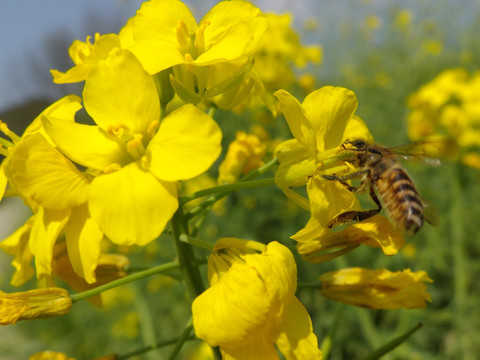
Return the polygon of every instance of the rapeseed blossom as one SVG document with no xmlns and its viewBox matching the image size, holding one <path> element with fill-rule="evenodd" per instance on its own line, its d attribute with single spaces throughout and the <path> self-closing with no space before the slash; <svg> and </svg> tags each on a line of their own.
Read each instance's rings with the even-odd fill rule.
<svg viewBox="0 0 480 360">
<path fill-rule="evenodd" d="M 360 139 L 371 141 L 372 137 L 362 120 L 354 115 L 357 105 L 355 94 L 347 89 L 327 86 L 313 92 L 307 96 L 302 104 L 287 92 L 282 90 L 275 93 L 290 129 L 295 138 L 279 144 L 275 152 L 280 164 L 275 176 L 275 182 L 289 197 L 311 213 L 311 218 L 304 228 L 291 237 L 298 242 L 298 250 L 302 256 L 313 261 L 325 261 L 351 250 L 361 243 L 379 244 L 389 254 L 396 252 L 403 244 L 393 226 L 387 221 L 382 221 L 382 229 L 387 231 L 378 231 L 378 225 L 375 219 L 367 219 L 362 226 L 375 230 L 362 231 L 363 236 L 357 236 L 353 239 L 340 233 L 332 233 L 329 225 L 335 217 L 346 211 L 361 210 L 355 195 L 339 182 L 324 180 L 320 175 L 343 174 L 354 171 L 341 161 L 341 157 L 345 150 L 341 145 L 347 140 Z M 308 201 L 288 187 L 307 185 Z M 324 257 L 317 253 L 336 248 L 337 252 Z M 346 244 L 343 239 L 348 239 Z"/>
<path fill-rule="evenodd" d="M 286 359 L 320 359 L 321 355 L 308 313 L 304 307 L 295 296 L 297 271 L 293 255 L 286 247 L 276 242 L 272 242 L 267 245 L 252 241 L 232 238 L 222 238 L 217 241 L 209 258 L 208 275 L 211 287 L 195 299 L 192 305 L 193 321 L 196 335 L 212 346 L 219 346 L 224 359 L 278 359 L 274 343 Z"/>
<path fill-rule="evenodd" d="M 319 279 L 322 285 L 321 293 L 324 297 L 347 304 L 375 309 L 382 309 L 386 310 L 424 308 L 426 307 L 426 301 L 431 301 L 431 296 L 426 291 L 426 286 L 425 282 L 433 282 L 424 271 L 413 272 L 409 269 L 397 272 L 392 272 L 385 269 L 374 270 L 370 270 L 359 268 L 348 268 L 326 273 L 322 275 Z"/>
<path fill-rule="evenodd" d="M 424 85 L 416 92 L 409 97 L 408 102 L 411 112 L 407 115 L 409 136 L 412 140 L 416 140 L 441 136 L 445 138 L 454 140 L 460 149 L 461 160 L 465 165 L 480 169 L 480 156 L 478 150 L 480 146 L 480 131 L 478 127 L 480 116 L 480 101 L 478 95 L 480 87 L 480 76 L 478 72 L 470 76 L 463 68 L 445 70 L 430 82 Z"/>
<path fill-rule="evenodd" d="M 59 288 L 45 288 L 16 293 L 12 293 L 8 294 L 0 291 L 0 325 L 13 324 L 20 320 L 27 320 L 32 319 L 53 317 L 63 315 L 70 311 L 72 304 L 69 294 L 65 289 Z"/>
<path fill-rule="evenodd" d="M 97 125 L 85 125 L 74 122 L 72 118 L 44 117 L 44 126 L 56 145 L 70 158 L 94 174 L 87 197 L 89 213 L 112 242 L 121 245 L 145 245 L 159 235 L 178 207 L 178 193 L 176 181 L 192 178 L 207 170 L 220 153 L 221 131 L 210 117 L 191 105 L 182 106 L 161 119 L 159 99 L 154 81 L 132 54 L 126 50 L 118 49 L 113 51 L 87 76 L 83 93 L 85 108 Z"/>
<path fill-rule="evenodd" d="M 263 165 L 263 159 L 266 153 L 266 146 L 257 136 L 241 131 L 237 131 L 235 140 L 230 144 L 225 157 L 219 167 L 219 172 L 218 183 L 221 184 L 234 183 L 241 176 Z"/>
</svg>

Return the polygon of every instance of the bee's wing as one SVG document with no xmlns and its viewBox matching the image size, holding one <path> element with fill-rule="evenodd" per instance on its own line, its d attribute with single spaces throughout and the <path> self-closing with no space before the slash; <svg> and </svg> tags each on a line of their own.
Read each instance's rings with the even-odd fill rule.
<svg viewBox="0 0 480 360">
<path fill-rule="evenodd" d="M 424 220 L 426 221 L 433 226 L 438 226 L 440 222 L 439 214 L 438 213 L 435 207 L 427 200 L 423 198 L 421 198 L 424 208 Z"/>
<path fill-rule="evenodd" d="M 440 158 L 445 158 L 450 157 L 456 153 L 457 149 L 456 143 L 450 139 L 436 139 L 434 140 L 430 140 L 418 141 L 403 145 L 388 148 L 387 150 L 392 154 L 398 155 L 407 158 L 412 157 L 421 159 L 432 165 L 440 165 Z"/>
</svg>

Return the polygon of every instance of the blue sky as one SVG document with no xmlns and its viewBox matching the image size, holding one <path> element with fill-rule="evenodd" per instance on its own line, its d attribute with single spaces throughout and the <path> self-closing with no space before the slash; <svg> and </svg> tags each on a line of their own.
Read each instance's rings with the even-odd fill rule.
<svg viewBox="0 0 480 360">
<path fill-rule="evenodd" d="M 112 28 L 116 25 L 125 23 L 126 19 L 134 15 L 142 0 L 7 0 L 0 3 L 0 113 L 12 106 L 20 103 L 30 97 L 40 97 L 45 93 L 51 94 L 50 84 L 46 84 L 47 88 L 38 83 L 37 75 L 47 82 L 49 74 L 48 70 L 55 65 L 49 63 L 45 48 L 45 38 L 55 33 L 63 35 L 71 41 L 78 38 L 84 40 L 86 36 L 95 32 L 116 31 Z M 305 4 L 314 0 L 301 0 L 297 2 L 292 2 L 285 0 L 270 1 L 266 0 L 254 2 L 264 10 L 290 10 L 302 3 Z M 189 6 L 197 8 L 199 18 L 217 1 L 191 0 L 186 2 Z M 102 24 L 101 29 L 90 27 L 86 25 L 92 17 L 104 20 L 109 24 Z"/>
</svg>

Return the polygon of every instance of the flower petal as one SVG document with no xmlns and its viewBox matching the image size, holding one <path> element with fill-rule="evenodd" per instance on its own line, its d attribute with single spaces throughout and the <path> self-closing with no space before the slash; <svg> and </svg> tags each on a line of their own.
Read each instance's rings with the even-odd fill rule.
<svg viewBox="0 0 480 360">
<path fill-rule="evenodd" d="M 266 339 L 263 335 L 252 339 L 250 342 L 237 345 L 225 345 L 220 347 L 221 352 L 223 360 L 249 360 L 253 359 L 274 360 L 278 360 L 278 355 L 273 343 L 270 339 Z"/>
<path fill-rule="evenodd" d="M 151 122 L 159 120 L 160 112 L 160 105 L 156 85 L 150 75 L 145 71 L 140 63 L 132 53 L 126 50 L 117 49 L 111 51 L 108 57 L 100 62 L 90 73 L 87 77 L 83 93 L 84 104 L 85 108 L 99 126 L 107 132 L 111 127 L 126 126 L 133 132 L 142 134 L 146 136 L 148 127 Z"/>
<path fill-rule="evenodd" d="M 316 217 L 322 226 L 326 227 L 328 223 L 338 215 L 353 208 L 357 204 L 357 200 L 353 193 L 347 189 L 343 185 L 336 181 L 330 181 L 324 180 L 318 177 L 312 177 L 307 185 L 307 189 L 312 217 Z"/>
<path fill-rule="evenodd" d="M 33 200 L 48 209 L 65 209 L 86 202 L 89 186 L 89 181 L 73 164 L 55 148 L 50 145 L 41 134 L 35 133 L 24 138 L 15 146 L 11 156 L 7 159 L 6 172 L 14 186 L 25 198 Z"/>
<path fill-rule="evenodd" d="M 184 55 L 180 53 L 178 49 L 177 28 L 180 22 L 184 22 L 190 35 L 195 33 L 197 29 L 197 24 L 195 19 L 186 5 L 179 0 L 145 1 L 141 6 L 133 20 L 132 24 L 135 43 L 130 49 L 136 55 L 147 71 L 151 74 L 157 73 L 174 65 L 184 62 Z"/>
<path fill-rule="evenodd" d="M 347 123 L 354 113 L 358 104 L 355 94 L 350 90 L 339 87 L 326 86 L 309 94 L 305 99 L 302 105 L 310 121 L 317 140 L 317 151 L 321 152 L 338 146 L 341 142 Z"/>
<path fill-rule="evenodd" d="M 37 279 L 44 275 L 51 275 L 52 271 L 52 267 L 53 247 L 60 233 L 63 229 L 69 218 L 70 213 L 70 209 L 62 210 L 47 210 L 40 206 L 35 216 L 33 222 L 29 240 L 30 251 L 35 257 L 35 266 L 37 273 Z"/>
<path fill-rule="evenodd" d="M 188 104 L 174 111 L 162 120 L 159 130 L 148 146 L 146 156 L 150 160 L 149 169 L 160 179 L 167 181 L 173 181 L 190 179 L 206 171 L 210 167 L 220 154 L 222 133 L 215 121 L 209 116 L 192 105 Z"/>
<path fill-rule="evenodd" d="M 222 1 L 212 8 L 205 16 L 200 23 L 199 28 L 205 23 L 209 23 L 204 32 L 205 46 L 205 52 L 198 57 L 195 62 L 200 65 L 209 65 L 223 61 L 236 59 L 243 55 L 248 54 L 258 43 L 258 41 L 265 31 L 267 26 L 267 21 L 265 15 L 256 7 L 250 3 L 245 1 Z"/>
<path fill-rule="evenodd" d="M 98 126 L 81 124 L 58 118 L 48 116 L 43 118 L 42 122 L 47 133 L 53 141 L 61 150 L 65 154 L 72 160 L 81 165 L 92 169 L 103 170 L 113 164 L 118 164 L 122 166 L 132 160 L 128 153 L 121 147 L 114 136 L 109 134 Z"/>
<path fill-rule="evenodd" d="M 178 207 L 177 191 L 176 184 L 159 180 L 152 174 L 142 169 L 138 162 L 134 162 L 113 173 L 98 176 L 92 182 L 89 197 L 89 209 L 92 217 L 99 225 L 102 231 L 115 243 L 121 245 L 130 245 L 134 244 L 142 246 L 158 237 Z"/>
<path fill-rule="evenodd" d="M 404 308 L 409 309 L 426 307 L 425 301 L 431 301 L 431 297 L 426 291 L 426 284 L 423 282 L 433 282 L 424 271 L 412 273 L 409 268 L 398 272 L 394 272 L 384 269 L 373 270 L 358 268 L 348 268 L 326 273 L 319 278 L 322 285 L 322 295 L 330 299 L 344 303 L 374 309 L 385 309 L 390 310 Z"/>
<path fill-rule="evenodd" d="M 82 205 L 72 209 L 70 219 L 65 228 L 65 232 L 68 254 L 73 268 L 75 272 L 89 283 L 94 283 L 96 280 L 95 272 L 100 254 L 100 243 L 103 237 L 103 234 L 88 212 L 87 204 Z"/>
<path fill-rule="evenodd" d="M 193 321 L 196 335 L 206 341 L 213 346 L 233 345 L 250 341 L 261 334 L 264 330 L 264 325 L 268 318 L 270 307 L 270 299 L 265 284 L 254 267 L 238 263 L 234 263 L 229 270 L 216 285 L 212 286 L 194 300 L 192 305 Z"/>
<path fill-rule="evenodd" d="M 299 102 L 297 99 L 285 90 L 280 90 L 273 93 L 279 101 L 281 111 L 282 111 L 292 134 L 298 142 L 306 148 L 313 150 L 317 148 L 316 143 L 316 137 L 311 123 L 309 117 L 305 111 L 304 107 Z"/>
<path fill-rule="evenodd" d="M 279 335 L 274 342 L 286 360 L 305 359 L 322 359 L 321 351 L 318 348 L 318 343 L 317 338 L 313 331 L 311 319 L 306 309 L 298 299 L 294 297 L 286 310 L 284 320 L 279 326 Z"/>
<path fill-rule="evenodd" d="M 12 277 L 11 284 L 16 287 L 23 285 L 27 281 L 36 273 L 30 264 L 33 257 L 28 246 L 28 242 L 33 221 L 35 215 L 31 217 L 11 235 L 0 242 L 0 249 L 14 257 L 12 264 L 16 271 L 15 272 Z"/>
</svg>

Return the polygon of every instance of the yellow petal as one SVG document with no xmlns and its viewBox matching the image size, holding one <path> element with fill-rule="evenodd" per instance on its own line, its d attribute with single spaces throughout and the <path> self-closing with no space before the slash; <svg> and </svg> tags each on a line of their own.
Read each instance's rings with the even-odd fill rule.
<svg viewBox="0 0 480 360">
<path fill-rule="evenodd" d="M 194 34 L 197 29 L 197 23 L 187 6 L 180 1 L 176 0 L 168 0 L 158 1 L 152 1 L 144 2 L 138 11 L 132 22 L 135 44 L 130 48 L 150 74 L 154 74 L 179 63 L 184 62 L 184 55 L 178 51 L 177 30 L 177 26 L 181 21 L 185 24 L 189 34 Z"/>
<path fill-rule="evenodd" d="M 95 272 L 100 254 L 100 243 L 103 237 L 103 234 L 88 212 L 87 204 L 82 205 L 72 209 L 69 221 L 65 228 L 65 232 L 68 254 L 73 268 L 75 272 L 89 283 L 94 283 L 96 280 Z"/>
<path fill-rule="evenodd" d="M 70 83 L 82 81 L 84 80 L 95 65 L 102 59 L 106 58 L 111 50 L 116 47 L 120 47 L 120 40 L 117 34 L 106 34 L 108 35 L 103 35 L 96 39 L 92 52 L 88 54 L 88 56 L 75 66 L 70 69 L 65 73 L 63 73 L 57 70 L 49 70 L 53 76 L 53 83 Z M 70 46 L 70 55 L 76 56 L 75 52 L 79 52 L 83 56 L 86 54 L 83 54 L 85 44 L 77 40 Z M 78 45 L 79 47 L 75 49 Z"/>
<path fill-rule="evenodd" d="M 317 140 L 317 149 L 320 152 L 336 147 L 342 142 L 342 138 L 348 121 L 355 111 L 358 104 L 355 94 L 350 90 L 339 87 L 326 86 L 309 94 L 305 99 L 302 105 L 310 121 Z"/>
<path fill-rule="evenodd" d="M 22 139 L 15 147 L 11 155 L 7 160 L 6 171 L 15 187 L 25 198 L 31 199 L 49 209 L 66 209 L 86 202 L 89 186 L 89 180 L 64 156 L 56 149 L 49 144 L 42 135 L 35 133 Z"/>
<path fill-rule="evenodd" d="M 196 335 L 206 341 L 213 346 L 243 343 L 250 341 L 263 332 L 265 323 L 269 314 L 270 298 L 264 283 L 254 267 L 235 263 L 216 285 L 211 287 L 195 299 L 192 305 L 193 321 Z"/>
<path fill-rule="evenodd" d="M 350 119 L 347 124 L 345 131 L 343 135 L 342 143 L 348 140 L 360 139 L 365 141 L 369 143 L 373 143 L 373 137 L 364 121 L 359 117 L 354 115 Z"/>
<path fill-rule="evenodd" d="M 52 265 L 53 247 L 60 233 L 63 229 L 69 218 L 70 213 L 70 209 L 53 211 L 55 210 L 47 210 L 41 207 L 40 206 L 33 222 L 29 241 L 30 251 L 35 257 L 35 265 L 37 273 L 37 279 L 44 275 L 51 275 L 52 271 Z"/>
<path fill-rule="evenodd" d="M 382 251 L 387 255 L 395 255 L 403 247 L 405 240 L 403 236 L 392 224 L 388 219 L 381 215 L 377 215 L 366 220 L 350 226 L 344 230 L 349 232 L 348 236 L 366 245 L 373 247 L 381 247 Z"/>
<path fill-rule="evenodd" d="M 227 60 L 232 60 L 242 55 L 250 52 L 257 44 L 267 27 L 267 20 L 265 16 L 257 7 L 246 1 L 222 1 L 213 7 L 205 16 L 200 23 L 200 27 L 205 23 L 209 24 L 205 29 L 204 35 L 206 52 L 199 57 L 196 62 L 204 64 L 210 63 L 216 59 Z"/>
<path fill-rule="evenodd" d="M 278 360 L 278 355 L 273 343 L 271 340 L 263 336 L 259 336 L 254 338 L 247 343 L 236 345 L 225 345 L 220 347 L 221 352 L 223 360 L 249 360 L 253 359 L 272 360 Z"/>
<path fill-rule="evenodd" d="M 320 278 L 322 285 L 322 295 L 333 300 L 353 305 L 376 309 L 396 309 L 405 308 L 409 309 L 426 307 L 425 301 L 430 301 L 430 295 L 426 291 L 426 284 L 423 282 L 432 282 L 425 271 L 421 271 L 414 273 L 407 269 L 401 272 L 391 272 L 385 269 L 373 270 L 358 268 L 347 268 L 323 274 Z"/>
<path fill-rule="evenodd" d="M 121 124 L 127 127 L 130 131 L 146 135 L 149 124 L 153 121 L 158 121 L 160 114 L 160 105 L 156 85 L 150 75 L 145 71 L 140 63 L 132 53 L 126 50 L 117 49 L 112 51 L 107 58 L 103 60 L 91 71 L 86 80 L 83 92 L 84 106 L 87 111 L 101 128 L 108 131 L 110 127 L 117 127 Z"/>
<path fill-rule="evenodd" d="M 75 162 L 88 168 L 96 169 L 102 171 L 112 164 L 124 165 L 132 160 L 124 148 L 122 148 L 116 138 L 103 130 L 98 126 L 81 124 L 58 118 L 48 116 L 43 118 L 43 123 L 45 130 L 52 140 L 61 150 L 65 154 Z"/>
<path fill-rule="evenodd" d="M 12 265 L 16 270 L 12 277 L 11 284 L 17 287 L 22 285 L 32 277 L 35 273 L 35 272 L 31 265 L 31 261 L 33 258 L 28 245 L 29 238 L 34 216 L 32 216 L 20 227 L 11 235 L 0 242 L 0 249 L 15 258 L 12 261 Z"/>
<path fill-rule="evenodd" d="M 315 133 L 311 123 L 309 117 L 305 111 L 304 107 L 300 104 L 298 100 L 285 90 L 280 90 L 273 93 L 279 101 L 281 111 L 282 111 L 292 134 L 295 138 L 303 147 L 313 151 L 317 149 Z"/>
<path fill-rule="evenodd" d="M 173 181 L 190 179 L 206 171 L 210 167 L 220 154 L 222 133 L 215 121 L 209 116 L 190 104 L 181 107 L 164 118 L 157 133 L 148 145 L 146 157 L 150 160 L 149 169 L 160 179 L 167 181 Z"/>
<path fill-rule="evenodd" d="M 307 189 L 312 217 L 316 217 L 323 227 L 327 227 L 327 224 L 338 215 L 353 208 L 356 204 L 356 198 L 353 193 L 337 181 L 329 181 L 316 177 L 312 177 L 307 185 Z"/>
<path fill-rule="evenodd" d="M 279 327 L 279 336 L 275 339 L 275 343 L 286 360 L 305 359 L 316 359 L 320 360 L 322 356 L 321 352 L 318 348 L 318 343 L 317 338 L 313 331 L 311 319 L 306 309 L 298 299 L 294 297 L 286 310 L 284 320 Z"/>
<path fill-rule="evenodd" d="M 2 200 L 5 192 L 8 180 L 4 170 L 4 163 L 3 161 L 0 165 L 0 201 Z"/>
<path fill-rule="evenodd" d="M 47 141 L 49 139 L 44 130 L 42 124 L 42 118 L 45 116 L 51 116 L 60 118 L 68 120 L 73 123 L 76 112 L 82 108 L 81 99 L 77 96 L 73 95 L 69 95 L 62 98 L 51 105 L 44 110 L 26 129 L 23 135 L 24 137 L 28 134 L 39 132 L 46 137 Z"/>
<path fill-rule="evenodd" d="M 305 147 L 295 139 L 290 139 L 279 144 L 275 150 L 275 154 L 279 161 L 280 165 L 275 173 L 275 184 L 281 189 L 292 187 L 301 186 L 307 183 L 308 179 L 315 171 L 317 167 L 315 153 L 312 149 Z"/>
<path fill-rule="evenodd" d="M 89 209 L 92 217 L 99 225 L 102 231 L 115 243 L 121 245 L 130 245 L 134 244 L 142 246 L 158 237 L 178 207 L 177 191 L 176 184 L 159 180 L 152 174 L 144 170 L 136 161 L 115 172 L 97 177 L 92 181 L 89 197 Z"/>
</svg>

